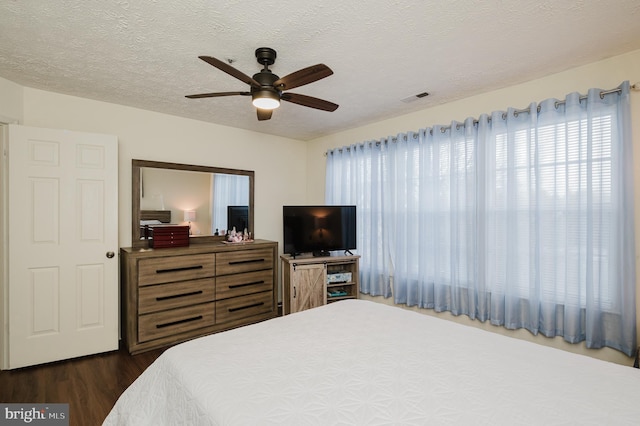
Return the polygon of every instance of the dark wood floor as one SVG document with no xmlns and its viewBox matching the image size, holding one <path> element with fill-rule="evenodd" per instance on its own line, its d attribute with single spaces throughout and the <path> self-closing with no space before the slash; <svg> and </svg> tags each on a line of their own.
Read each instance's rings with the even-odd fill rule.
<svg viewBox="0 0 640 426">
<path fill-rule="evenodd" d="M 69 411 L 70 425 L 87 426 L 100 425 L 124 390 L 164 351 L 162 349 L 131 356 L 124 348 L 116 351 L 38 366 L 14 370 L 0 371 L 0 403 L 69 403 Z"/>
</svg>

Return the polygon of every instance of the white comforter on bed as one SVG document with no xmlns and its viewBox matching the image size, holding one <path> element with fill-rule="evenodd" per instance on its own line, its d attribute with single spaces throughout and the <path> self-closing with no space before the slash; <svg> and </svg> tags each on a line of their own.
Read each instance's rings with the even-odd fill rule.
<svg viewBox="0 0 640 426">
<path fill-rule="evenodd" d="M 106 425 L 420 425 L 442 424 L 461 425 L 619 425 L 640 423 L 640 370 L 569 353 L 390 306 L 359 300 L 348 300 L 183 343 L 166 351 L 124 392 L 105 421 Z"/>
</svg>

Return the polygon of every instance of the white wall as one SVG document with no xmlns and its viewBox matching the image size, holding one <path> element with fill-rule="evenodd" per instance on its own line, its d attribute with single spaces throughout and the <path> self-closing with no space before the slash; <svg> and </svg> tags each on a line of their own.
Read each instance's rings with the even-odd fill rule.
<svg viewBox="0 0 640 426">
<path fill-rule="evenodd" d="M 306 158 L 306 144 L 300 141 L 232 128 L 128 107 L 28 88 L 24 88 L 24 124 L 30 126 L 56 128 L 118 135 L 119 142 L 119 246 L 124 247 L 131 245 L 131 159 L 138 159 L 192 164 L 250 170 L 255 170 L 255 237 L 278 241 L 282 251 L 282 204 L 297 203 L 304 201 L 306 186 L 306 163 L 300 160 Z"/>
<path fill-rule="evenodd" d="M 0 122 L 9 123 L 21 122 L 23 118 L 23 87 L 5 79 L 0 78 Z"/>
<path fill-rule="evenodd" d="M 590 88 L 595 87 L 609 89 L 616 87 L 623 81 L 628 80 L 633 84 L 637 82 L 640 87 L 640 50 L 525 83 L 427 109 L 414 113 L 320 138 L 308 143 L 307 160 L 307 203 L 324 203 L 325 153 L 328 149 L 391 136 L 404 132 L 432 126 L 438 124 L 447 124 L 454 120 L 461 121 L 468 117 L 474 117 L 497 110 L 505 110 L 509 107 L 525 108 L 533 101 L 541 101 L 548 98 L 564 98 L 566 94 L 573 92 L 585 93 Z M 435 314 L 430 310 L 419 310 L 424 313 L 441 317 L 520 338 L 628 365 L 633 362 L 620 352 L 608 349 L 596 350 L 588 350 L 582 345 L 571 345 L 558 338 L 550 339 L 541 336 L 535 337 L 525 330 L 512 331 L 471 320 L 466 316 L 454 317 L 449 314 Z M 634 90 L 631 97 L 633 128 L 635 175 L 636 254 L 640 255 L 640 93 Z M 640 286 L 637 282 L 638 293 L 636 299 L 638 318 L 640 320 Z M 640 263 L 637 258 L 638 283 L 640 281 Z M 387 303 L 392 301 L 374 297 L 374 300 Z"/>
</svg>

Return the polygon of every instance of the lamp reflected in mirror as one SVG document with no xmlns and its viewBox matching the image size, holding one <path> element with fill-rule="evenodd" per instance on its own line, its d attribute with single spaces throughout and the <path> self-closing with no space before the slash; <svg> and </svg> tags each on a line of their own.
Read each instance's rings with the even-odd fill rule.
<svg viewBox="0 0 640 426">
<path fill-rule="evenodd" d="M 195 222 L 196 218 L 196 211 L 194 210 L 185 210 L 184 213 L 184 222 L 188 222 L 189 230 L 189 235 L 192 235 L 192 231 L 191 222 Z"/>
<path fill-rule="evenodd" d="M 314 219 L 314 226 L 317 231 L 319 240 L 322 241 L 325 239 L 325 235 L 324 235 L 327 230 L 326 228 L 328 227 L 327 218 L 323 216 L 324 217 L 315 216 Z"/>
</svg>

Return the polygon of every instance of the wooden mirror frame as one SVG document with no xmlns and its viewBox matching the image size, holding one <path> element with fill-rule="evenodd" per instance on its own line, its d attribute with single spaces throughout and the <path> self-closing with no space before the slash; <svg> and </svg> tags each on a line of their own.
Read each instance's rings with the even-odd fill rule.
<svg viewBox="0 0 640 426">
<path fill-rule="evenodd" d="M 132 159 L 132 248 L 147 248 L 149 243 L 148 240 L 141 239 L 140 231 L 141 209 L 140 211 L 141 179 L 141 168 L 153 168 L 223 174 L 240 175 L 249 176 L 249 229 L 255 236 L 254 225 L 254 171 L 223 168 L 195 165 L 162 162 Z M 224 240 L 224 236 L 206 235 L 192 235 L 190 239 L 191 244 L 198 243 L 205 243 L 220 242 Z"/>
</svg>

